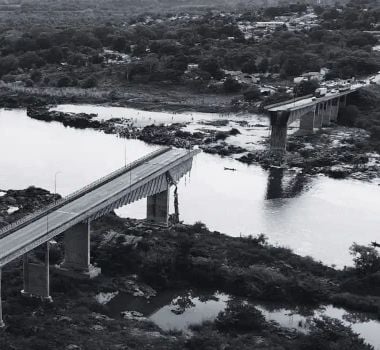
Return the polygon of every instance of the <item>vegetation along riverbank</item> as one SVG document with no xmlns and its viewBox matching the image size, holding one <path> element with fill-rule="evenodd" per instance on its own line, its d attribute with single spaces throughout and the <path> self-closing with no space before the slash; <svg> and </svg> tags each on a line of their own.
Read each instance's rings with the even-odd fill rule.
<svg viewBox="0 0 380 350">
<path fill-rule="evenodd" d="M 320 304 L 333 304 L 353 310 L 371 312 L 380 317 L 380 300 L 379 277 L 380 257 L 376 247 L 353 245 L 351 249 L 354 259 L 354 266 L 340 271 L 306 257 L 298 256 L 288 249 L 269 245 L 264 236 L 232 238 L 218 232 L 211 232 L 200 222 L 193 225 L 174 224 L 166 228 L 148 226 L 142 221 L 121 218 L 111 214 L 94 222 L 91 240 L 92 259 L 102 270 L 102 275 L 94 280 L 79 281 L 53 274 L 51 281 L 53 303 L 44 303 L 37 299 L 29 299 L 19 294 L 22 287 L 22 261 L 17 261 L 5 267 L 3 275 L 3 291 L 5 320 L 7 325 L 1 332 L 0 343 L 2 349 L 40 349 L 43 343 L 44 349 L 150 349 L 194 349 L 205 348 L 216 349 L 241 347 L 247 349 L 258 346 L 262 349 L 372 349 L 348 328 L 336 320 L 325 318 L 314 321 L 306 333 L 291 331 L 265 319 L 252 302 L 258 300 L 292 304 L 301 307 L 315 307 Z M 136 314 L 127 313 L 125 318 L 111 318 L 106 303 L 99 303 L 95 297 L 100 294 L 126 293 L 144 298 L 152 298 L 164 291 L 179 288 L 206 288 L 229 294 L 231 298 L 226 308 L 214 321 L 193 329 L 191 338 L 185 333 L 163 331 L 147 319 Z M 49 192 L 35 188 L 23 190 L 2 192 L 0 213 L 3 225 L 54 199 Z M 51 250 L 51 271 L 63 258 L 63 242 L 59 238 Z M 42 256 L 37 249 L 31 257 L 38 261 Z M 17 207 L 19 211 L 8 210 Z"/>
</svg>

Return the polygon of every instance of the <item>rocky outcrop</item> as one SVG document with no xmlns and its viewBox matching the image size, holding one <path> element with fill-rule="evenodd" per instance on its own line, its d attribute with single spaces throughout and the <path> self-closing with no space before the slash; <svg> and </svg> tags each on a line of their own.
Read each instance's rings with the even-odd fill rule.
<svg viewBox="0 0 380 350">
<path fill-rule="evenodd" d="M 69 126 L 82 129 L 87 128 L 92 128 L 99 129 L 102 125 L 100 121 L 93 119 L 97 117 L 97 114 L 75 113 L 67 113 L 56 111 L 52 111 L 45 107 L 27 107 L 27 115 L 34 119 L 41 120 L 49 122 L 54 121 L 60 122 L 66 126 Z"/>
<path fill-rule="evenodd" d="M 54 198 L 59 199 L 60 195 L 55 195 L 43 189 L 34 187 L 30 187 L 23 190 L 0 190 L 1 195 L 0 198 L 0 228 L 12 222 L 17 220 L 25 215 L 35 211 L 47 205 L 52 202 Z"/>
</svg>

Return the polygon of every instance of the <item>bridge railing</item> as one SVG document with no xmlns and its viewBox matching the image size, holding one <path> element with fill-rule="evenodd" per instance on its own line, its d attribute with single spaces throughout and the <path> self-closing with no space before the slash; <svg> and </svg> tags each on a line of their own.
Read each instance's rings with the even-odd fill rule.
<svg viewBox="0 0 380 350">
<path fill-rule="evenodd" d="M 288 100 L 280 102 L 265 106 L 264 108 L 265 110 L 269 110 L 269 109 L 284 105 L 289 104 L 293 102 L 296 102 L 305 99 L 313 97 L 313 95 L 311 94 L 307 95 L 298 97 Z"/>
<path fill-rule="evenodd" d="M 143 157 L 136 160 L 123 167 L 118 169 L 107 175 L 98 179 L 82 188 L 32 213 L 27 215 L 16 221 L 0 229 L 0 239 L 7 236 L 16 230 L 21 228 L 32 222 L 37 220 L 42 217 L 57 209 L 78 198 L 108 182 L 129 171 L 143 163 L 166 152 L 172 148 L 170 147 L 163 147 L 158 150 L 149 153 Z"/>
</svg>

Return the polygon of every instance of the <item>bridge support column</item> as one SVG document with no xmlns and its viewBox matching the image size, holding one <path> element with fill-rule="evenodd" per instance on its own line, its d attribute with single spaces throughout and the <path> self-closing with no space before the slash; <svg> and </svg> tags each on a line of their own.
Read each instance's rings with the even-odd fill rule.
<svg viewBox="0 0 380 350">
<path fill-rule="evenodd" d="M 63 263 L 59 267 L 59 271 L 64 274 L 74 277 L 83 278 L 93 278 L 97 276 L 101 273 L 101 269 L 93 266 L 90 262 L 90 221 L 85 221 L 87 222 L 77 224 L 64 232 L 64 241 L 65 255 Z"/>
<path fill-rule="evenodd" d="M 287 135 L 287 126 L 280 126 L 276 125 L 271 127 L 271 132 L 270 147 L 272 152 L 277 153 L 283 153 L 286 151 Z"/>
<path fill-rule="evenodd" d="M 45 252 L 44 263 L 38 263 L 30 262 L 29 259 L 28 253 L 24 254 L 23 259 L 23 269 L 24 289 L 20 292 L 24 295 L 27 296 L 39 297 L 48 301 L 52 301 L 50 294 L 50 278 L 49 265 L 50 267 L 49 258 L 49 247 L 50 243 L 48 241 L 44 246 Z"/>
<path fill-rule="evenodd" d="M 340 102 L 339 98 L 332 100 L 332 109 L 331 120 L 332 122 L 336 122 L 337 120 L 339 109 Z"/>
<path fill-rule="evenodd" d="M 315 112 L 314 127 L 317 128 L 321 128 L 322 126 L 322 118 L 323 106 L 322 104 L 318 104 L 317 103 Z"/>
<path fill-rule="evenodd" d="M 287 135 L 287 131 L 288 121 L 292 112 L 289 109 L 288 111 L 276 112 L 271 112 L 270 116 L 271 118 L 271 129 L 270 148 L 271 152 L 277 154 L 282 154 L 286 152 Z"/>
<path fill-rule="evenodd" d="M 169 209 L 169 189 L 164 191 L 148 197 L 147 200 L 147 221 L 155 224 L 167 226 L 168 225 Z"/>
<path fill-rule="evenodd" d="M 347 94 L 343 95 L 341 102 L 341 104 L 344 108 L 346 106 L 347 102 L 347 95 L 345 95 Z"/>
<path fill-rule="evenodd" d="M 311 111 L 301 117 L 300 122 L 300 131 L 304 134 L 312 134 L 314 130 L 314 120 L 315 118 L 314 113 L 315 115 L 314 111 Z"/>
<path fill-rule="evenodd" d="M 329 102 L 327 102 L 323 104 L 322 122 L 322 126 L 329 126 L 330 124 L 330 117 Z"/>
<path fill-rule="evenodd" d="M 2 312 L 2 295 L 1 291 L 2 293 L 1 280 L 2 280 L 1 276 L 2 272 L 2 268 L 0 266 L 0 328 L 4 327 L 5 325 L 3 321 Z"/>
</svg>

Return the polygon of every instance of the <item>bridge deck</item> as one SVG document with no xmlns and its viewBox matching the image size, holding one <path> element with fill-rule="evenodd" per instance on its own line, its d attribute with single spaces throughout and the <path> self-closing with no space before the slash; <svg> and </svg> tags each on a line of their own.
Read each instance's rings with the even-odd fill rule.
<svg viewBox="0 0 380 350">
<path fill-rule="evenodd" d="M 68 222 L 77 217 L 81 217 L 92 208 L 112 198 L 127 188 L 136 188 L 140 181 L 150 176 L 158 176 L 163 172 L 169 170 L 171 164 L 178 164 L 181 160 L 185 161 L 194 156 L 198 152 L 179 149 L 170 149 L 152 159 L 146 161 L 131 170 L 126 172 L 104 184 L 63 205 L 55 209 L 35 220 L 30 222 L 11 233 L 0 237 L 0 266 L 8 262 L 6 258 L 16 253 L 19 256 L 31 249 L 27 246 L 38 240 L 44 240 L 45 236 L 47 242 L 50 238 L 49 233 L 63 226 Z"/>
<path fill-rule="evenodd" d="M 357 90 L 358 86 L 349 90 L 343 92 L 335 93 L 330 93 L 325 96 L 313 100 L 314 97 L 311 97 L 303 99 L 295 100 L 297 101 L 291 100 L 285 101 L 281 104 L 277 104 L 272 106 L 267 106 L 266 109 L 270 112 L 282 111 L 291 110 L 296 110 L 308 107 L 319 103 L 328 101 L 351 93 Z"/>
</svg>

